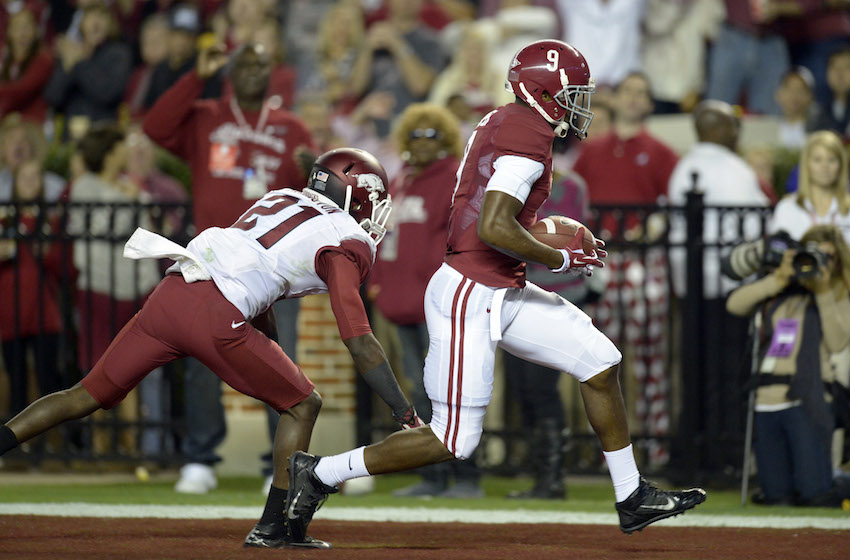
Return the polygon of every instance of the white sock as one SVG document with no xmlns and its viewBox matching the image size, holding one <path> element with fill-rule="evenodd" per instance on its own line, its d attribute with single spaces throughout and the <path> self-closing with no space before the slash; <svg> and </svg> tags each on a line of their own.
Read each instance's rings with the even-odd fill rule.
<svg viewBox="0 0 850 560">
<path fill-rule="evenodd" d="M 365 446 L 341 454 L 330 456 L 322 457 L 315 468 L 316 475 L 324 484 L 334 487 L 347 480 L 370 475 L 365 465 Z"/>
<path fill-rule="evenodd" d="M 615 502 L 621 502 L 627 498 L 638 488 L 640 475 L 635 462 L 632 445 L 630 443 L 628 446 L 619 450 L 607 452 L 603 450 L 603 454 L 606 460 L 615 491 Z"/>
</svg>

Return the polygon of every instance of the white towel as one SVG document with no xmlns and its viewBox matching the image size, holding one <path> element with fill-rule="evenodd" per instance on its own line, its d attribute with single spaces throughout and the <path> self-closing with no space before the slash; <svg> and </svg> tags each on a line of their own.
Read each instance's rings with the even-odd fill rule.
<svg viewBox="0 0 850 560">
<path fill-rule="evenodd" d="M 126 243 L 124 249 L 124 257 L 132 259 L 157 258 L 168 258 L 176 261 L 176 264 L 169 268 L 167 272 L 179 270 L 187 283 L 211 280 L 211 276 L 199 258 L 183 247 L 157 234 L 138 227 Z"/>
</svg>

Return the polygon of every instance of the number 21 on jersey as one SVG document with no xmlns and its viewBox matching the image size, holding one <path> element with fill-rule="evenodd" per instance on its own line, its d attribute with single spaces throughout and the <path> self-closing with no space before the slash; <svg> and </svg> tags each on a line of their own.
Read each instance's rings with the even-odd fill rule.
<svg viewBox="0 0 850 560">
<path fill-rule="evenodd" d="M 301 206 L 297 198 L 286 195 L 271 195 L 262 199 L 242 215 L 238 221 L 231 227 L 249 231 L 257 227 L 262 217 L 281 214 L 280 219 L 276 220 L 263 220 L 262 226 L 266 231 L 255 238 L 264 248 L 268 249 L 296 227 L 311 218 L 322 215 L 320 211 L 311 206 Z M 295 206 L 291 212 L 283 212 L 283 210 Z M 271 203 L 271 206 L 263 206 L 262 202 Z"/>
</svg>

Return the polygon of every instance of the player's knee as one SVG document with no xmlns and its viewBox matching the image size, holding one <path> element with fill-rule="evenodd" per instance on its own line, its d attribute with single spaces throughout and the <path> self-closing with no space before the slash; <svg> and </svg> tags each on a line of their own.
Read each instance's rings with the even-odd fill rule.
<svg viewBox="0 0 850 560">
<path fill-rule="evenodd" d="M 454 457 L 461 460 L 465 460 L 472 456 L 480 441 L 481 437 L 481 432 L 476 433 L 478 434 L 470 435 L 464 438 L 460 438 L 454 443 L 450 441 L 447 448 Z"/>
<path fill-rule="evenodd" d="M 96 401 L 82 385 L 81 383 L 77 383 L 73 387 L 54 393 L 61 402 L 66 414 L 69 418 L 81 418 L 86 416 L 101 408 L 100 404 Z"/>
<path fill-rule="evenodd" d="M 586 381 L 585 383 L 592 388 L 597 390 L 601 390 L 620 385 L 619 384 L 618 373 L 618 365 L 614 365 L 595 375 Z"/>
<path fill-rule="evenodd" d="M 321 396 L 317 391 L 313 390 L 306 398 L 290 410 L 295 413 L 302 414 L 311 417 L 315 419 L 318 415 L 323 405 L 323 400 Z"/>
</svg>

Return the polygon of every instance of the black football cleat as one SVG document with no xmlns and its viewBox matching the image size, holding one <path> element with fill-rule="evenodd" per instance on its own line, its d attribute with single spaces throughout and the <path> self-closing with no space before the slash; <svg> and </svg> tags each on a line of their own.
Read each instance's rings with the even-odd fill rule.
<svg viewBox="0 0 850 560">
<path fill-rule="evenodd" d="M 290 538 L 289 531 L 285 524 L 259 524 L 258 522 L 246 537 L 243 546 L 247 548 L 251 547 L 260 548 L 312 548 L 329 549 L 333 547 L 330 543 L 307 536 L 302 540 L 298 542 L 293 542 Z"/>
<path fill-rule="evenodd" d="M 284 546 L 288 537 L 288 530 L 285 524 L 279 524 L 275 523 L 267 524 L 263 524 L 257 523 L 245 538 L 243 546 L 246 547 L 269 548 L 280 548 Z"/>
<path fill-rule="evenodd" d="M 641 476 L 638 488 L 625 500 L 614 505 L 618 511 L 621 531 L 628 534 L 641 530 L 648 525 L 660 520 L 678 515 L 705 501 L 706 497 L 705 491 L 700 488 L 696 488 L 680 491 L 667 491 L 659 489 Z"/>
<path fill-rule="evenodd" d="M 340 491 L 335 487 L 328 486 L 321 482 L 315 474 L 314 469 L 320 458 L 301 451 L 296 451 L 291 455 L 289 463 L 289 485 L 286 514 L 290 532 L 290 546 L 307 542 L 306 530 L 316 511 L 322 506 L 328 495 Z"/>
<path fill-rule="evenodd" d="M 332 544 L 328 542 L 313 538 L 309 536 L 305 536 L 303 540 L 298 542 L 292 541 L 286 543 L 285 547 L 290 548 L 306 548 L 329 549 L 333 548 Z"/>
</svg>

